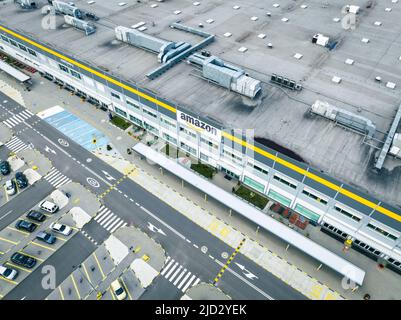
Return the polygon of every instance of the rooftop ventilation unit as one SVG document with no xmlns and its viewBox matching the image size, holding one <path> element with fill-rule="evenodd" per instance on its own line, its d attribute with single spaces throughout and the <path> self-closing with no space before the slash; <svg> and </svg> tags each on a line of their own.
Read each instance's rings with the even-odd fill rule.
<svg viewBox="0 0 401 320">
<path fill-rule="evenodd" d="M 189 62 L 202 68 L 202 74 L 204 78 L 213 82 L 219 85 L 253 99 L 261 90 L 261 86 L 260 81 L 250 77 L 244 73 L 245 71 L 236 66 L 227 63 L 215 56 L 211 56 L 210 54 L 201 54 L 195 53 L 188 58 Z"/>
<path fill-rule="evenodd" d="M 117 39 L 124 42 L 132 45 L 152 52 L 158 54 L 158 62 L 163 63 L 167 62 L 192 46 L 188 43 L 184 42 L 173 42 L 154 37 L 134 29 L 127 28 L 122 26 L 115 27 L 115 34 Z"/>
<path fill-rule="evenodd" d="M 302 89 L 302 85 L 299 84 L 295 82 L 295 81 L 276 74 L 272 74 L 270 81 L 273 83 L 290 89 L 293 90 L 301 91 Z"/>
<path fill-rule="evenodd" d="M 83 19 L 83 15 L 81 10 L 73 5 L 61 1 L 57 1 L 56 0 L 52 1 L 49 1 L 53 6 L 55 10 L 55 12 L 61 14 L 71 16 L 78 19 Z"/>
<path fill-rule="evenodd" d="M 367 135 L 368 138 L 372 138 L 375 133 L 376 128 L 372 121 L 366 118 L 352 113 L 346 110 L 338 108 L 329 104 L 328 102 L 324 102 L 319 100 L 315 100 L 317 101 L 311 106 L 310 111 L 313 113 L 320 115 L 344 126 L 350 128 Z"/>
<path fill-rule="evenodd" d="M 319 34 L 315 34 L 312 39 L 312 43 L 314 43 L 318 45 L 324 46 L 324 47 L 328 45 L 329 41 L 329 37 L 327 37 L 323 35 L 318 33 Z"/>
<path fill-rule="evenodd" d="M 84 31 L 87 36 L 92 34 L 96 32 L 96 26 L 92 24 L 76 18 L 66 15 L 64 17 L 65 22 L 70 25 L 74 26 L 76 28 Z"/>
<path fill-rule="evenodd" d="M 19 5 L 21 8 L 26 9 L 32 9 L 37 8 L 37 5 L 35 1 L 31 0 L 14 0 L 14 3 Z"/>
</svg>

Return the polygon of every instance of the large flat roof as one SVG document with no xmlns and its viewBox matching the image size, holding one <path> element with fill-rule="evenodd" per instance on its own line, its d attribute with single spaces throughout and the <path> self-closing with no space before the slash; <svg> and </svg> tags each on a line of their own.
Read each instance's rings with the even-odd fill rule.
<svg viewBox="0 0 401 320">
<path fill-rule="evenodd" d="M 361 7 L 355 30 L 344 30 L 339 22 L 332 21 L 336 17 L 342 18 L 341 9 L 350 1 L 337 1 L 333 3 L 325 1 L 304 2 L 308 8 L 302 9 L 300 4 L 287 0 L 261 1 L 253 0 L 240 0 L 235 2 L 202 0 L 198 7 L 188 0 L 167 0 L 163 2 L 126 0 L 127 5 L 120 7 L 117 0 L 97 0 L 92 6 L 83 0 L 74 2 L 78 7 L 95 13 L 101 18 L 96 24 L 98 28 L 96 33 L 87 37 L 80 31 L 64 25 L 62 17 L 57 17 L 56 30 L 42 28 L 43 15 L 40 10 L 25 11 L 10 3 L 2 6 L 0 12 L 1 23 L 67 54 L 107 70 L 111 73 L 149 89 L 172 102 L 182 105 L 197 113 L 219 121 L 229 128 L 255 128 L 255 135 L 272 140 L 294 151 L 313 166 L 361 190 L 397 206 L 401 201 L 401 185 L 397 160 L 386 159 L 384 173 L 378 175 L 371 172 L 375 149 L 363 143 L 363 136 L 342 128 L 324 119 L 307 115 L 308 108 L 317 99 L 324 100 L 370 119 L 376 124 L 378 132 L 375 137 L 382 141 L 391 124 L 399 103 L 401 84 L 401 41 L 400 36 L 401 4 L 384 1 L 374 4 L 372 8 L 366 8 L 366 1 L 352 1 Z M 196 69 L 184 62 L 178 64 L 158 78 L 151 81 L 144 75 L 159 65 L 155 55 L 115 40 L 114 27 L 120 25 L 128 27 L 142 21 L 146 22 L 147 33 L 169 40 L 196 43 L 201 39 L 191 34 L 171 29 L 168 25 L 178 20 L 185 24 L 196 28 L 200 21 L 204 26 L 203 30 L 216 35 L 216 40 L 205 49 L 226 61 L 242 67 L 252 76 L 262 81 L 263 95 L 253 102 L 239 95 L 205 81 L 196 76 Z M 284 75 L 302 83 L 304 89 L 300 92 L 289 92 L 273 86 L 267 81 L 272 73 Z M 316 33 L 321 33 L 337 40 L 338 44 L 333 51 L 311 43 L 311 38 Z M 399 85 L 393 90 L 373 81 L 377 75 Z M 332 76 L 339 76 L 343 79 L 339 85 L 331 81 Z M 249 50 L 242 54 L 237 50 L 244 45 Z M 297 52 L 304 56 L 299 61 L 292 56 Z M 345 64 L 346 59 L 354 59 L 354 65 Z M 258 37 L 259 33 L 267 34 L 265 40 Z M 273 43 L 273 49 L 267 49 L 267 42 Z M 233 35 L 227 38 L 222 35 L 228 31 Z M 375 26 L 374 21 L 382 21 L 382 26 Z M 361 42 L 362 38 L 369 38 L 369 43 Z M 371 141 L 372 145 L 381 146 L 379 142 Z M 213 24 L 206 23 L 207 19 L 214 19 Z M 48 3 L 43 0 L 38 1 L 40 5 Z M 256 21 L 251 21 L 252 16 L 259 17 Z M 393 8 L 389 13 L 384 9 L 388 7 Z M 274 2 L 281 5 L 277 8 L 273 7 Z M 237 10 L 233 9 L 234 4 L 241 7 Z M 175 9 L 182 12 L 178 15 L 174 14 Z M 150 6 L 157 3 L 157 8 Z"/>
</svg>

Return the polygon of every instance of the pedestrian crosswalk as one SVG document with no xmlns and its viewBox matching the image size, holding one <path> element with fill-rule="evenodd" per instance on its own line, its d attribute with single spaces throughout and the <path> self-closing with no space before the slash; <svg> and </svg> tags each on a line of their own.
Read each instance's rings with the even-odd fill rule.
<svg viewBox="0 0 401 320">
<path fill-rule="evenodd" d="M 116 215 L 109 209 L 103 205 L 99 209 L 98 213 L 94 219 L 97 222 L 104 228 L 111 233 L 115 232 L 118 228 L 126 226 L 127 224 L 126 222 Z"/>
<path fill-rule="evenodd" d="M 3 121 L 4 124 L 10 128 L 12 128 L 22 122 L 23 122 L 34 115 L 33 113 L 28 110 L 25 110 L 20 113 L 15 115 L 8 119 Z"/>
<path fill-rule="evenodd" d="M 67 177 L 55 168 L 54 168 L 43 178 L 47 181 L 56 188 L 57 188 L 68 183 L 72 181 L 72 180 Z"/>
<path fill-rule="evenodd" d="M 18 138 L 19 137 L 14 136 L 11 140 L 6 143 L 5 144 L 6 147 L 13 152 L 16 152 L 14 153 L 27 149 L 31 148 Z"/>
<path fill-rule="evenodd" d="M 166 263 L 160 274 L 175 286 L 183 292 L 184 292 L 190 287 L 197 285 L 201 280 L 194 274 L 193 274 L 178 262 L 169 256 L 166 258 Z"/>
</svg>

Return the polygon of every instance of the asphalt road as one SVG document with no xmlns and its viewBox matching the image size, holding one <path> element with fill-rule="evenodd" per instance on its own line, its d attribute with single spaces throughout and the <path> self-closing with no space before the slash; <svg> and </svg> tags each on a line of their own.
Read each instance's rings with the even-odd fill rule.
<svg viewBox="0 0 401 320">
<path fill-rule="evenodd" d="M 151 236 L 165 248 L 166 253 L 205 282 L 212 282 L 219 271 L 224 260 L 221 256 L 223 252 L 232 253 L 233 249 L 220 240 L 201 228 L 159 199 L 142 188 L 131 180 L 127 179 L 118 185 L 118 190 L 111 191 L 103 200 L 104 204 L 114 213 L 130 224 L 138 227 Z M 99 195 L 108 189 L 110 185 L 103 170 L 118 180 L 123 175 L 69 139 L 60 132 L 43 121 L 33 124 L 39 119 L 35 116 L 26 120 L 29 128 L 17 134 L 20 139 L 26 143 L 31 143 L 51 160 L 54 167 L 74 181 L 81 183 L 93 192 Z M 226 293 L 235 299 L 266 299 L 270 297 L 274 299 L 305 299 L 307 298 L 242 255 L 238 254 L 217 285 Z M 150 296 L 154 299 L 177 299 L 183 294 L 166 279 L 158 279 L 147 292 L 145 297 Z M 68 244 L 60 249 L 64 254 L 56 252 L 50 259 L 55 263 L 57 271 L 64 262 L 63 256 L 68 258 L 68 264 L 77 265 L 85 259 L 85 255 L 75 255 L 70 252 L 76 250 L 73 245 L 75 243 L 78 249 L 81 245 L 81 241 L 89 241 L 85 238 Z M 40 286 L 40 273 L 31 275 L 7 296 L 16 299 L 20 299 L 26 296 L 28 292 L 32 291 L 32 286 Z M 95 222 L 91 222 L 83 229 L 99 242 L 104 241 L 110 234 Z M 258 277 L 252 280 L 246 279 L 235 262 L 245 266 L 250 271 Z M 154 233 L 148 228 L 149 222 L 163 230 L 164 234 Z M 41 299 L 45 297 L 43 292 L 38 289 L 33 294 L 35 299 Z M 57 141 L 61 138 L 68 142 L 68 147 L 63 146 Z M 69 274 L 61 271 L 58 280 L 62 281 L 61 277 L 65 277 Z M 19 113 L 25 109 L 19 106 L 12 112 Z M 94 186 L 87 183 L 89 178 L 97 181 Z M 171 285 L 162 288 L 163 280 L 167 281 Z M 0 102 L 10 99 L 0 94 Z M 208 248 L 206 254 L 201 251 L 202 247 Z M 49 151 L 50 147 L 54 152 Z M 134 202 L 129 201 L 130 197 Z"/>
</svg>

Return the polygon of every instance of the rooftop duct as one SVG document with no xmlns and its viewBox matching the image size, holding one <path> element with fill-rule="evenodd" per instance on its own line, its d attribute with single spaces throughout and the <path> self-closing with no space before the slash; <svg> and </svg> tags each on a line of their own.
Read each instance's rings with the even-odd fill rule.
<svg viewBox="0 0 401 320">
<path fill-rule="evenodd" d="M 311 106 L 310 110 L 311 112 L 322 116 L 338 123 L 347 127 L 366 134 L 368 138 L 372 138 L 375 133 L 376 128 L 372 121 L 364 117 L 355 114 L 348 111 L 331 105 L 327 102 L 316 100 L 316 102 Z"/>
<path fill-rule="evenodd" d="M 182 52 L 186 50 L 192 46 L 185 42 L 173 42 L 161 39 L 144 33 L 134 29 L 127 28 L 122 26 L 115 27 L 116 38 L 119 40 L 132 45 L 152 52 L 158 54 L 158 62 L 165 63 Z"/>
<path fill-rule="evenodd" d="M 82 11 L 78 8 L 73 5 L 61 1 L 53 0 L 55 1 L 50 1 L 54 8 L 56 13 L 71 16 L 78 19 L 82 19 L 83 17 Z"/>
<path fill-rule="evenodd" d="M 74 26 L 76 28 L 84 31 L 87 36 L 92 34 L 96 32 L 96 26 L 92 24 L 79 19 L 75 18 L 71 16 L 65 15 L 64 18 L 65 22 L 70 25 Z"/>
<path fill-rule="evenodd" d="M 261 90 L 261 86 L 260 81 L 250 77 L 244 73 L 245 71 L 236 66 L 227 63 L 215 56 L 211 56 L 207 54 L 204 55 L 196 53 L 187 58 L 189 62 L 201 67 L 203 77 L 219 85 L 253 99 Z"/>
<path fill-rule="evenodd" d="M 21 8 L 26 9 L 32 9 L 37 8 L 37 6 L 36 1 L 30 0 L 14 0 L 14 3 L 19 5 Z"/>
</svg>

